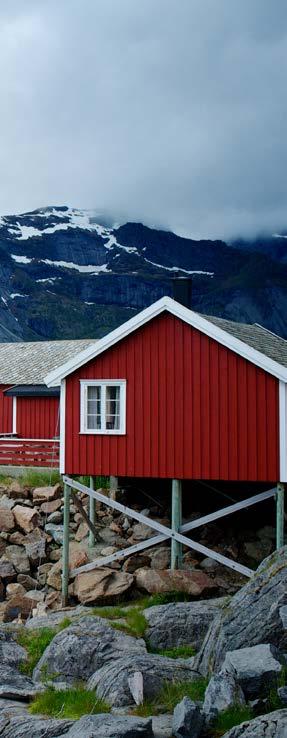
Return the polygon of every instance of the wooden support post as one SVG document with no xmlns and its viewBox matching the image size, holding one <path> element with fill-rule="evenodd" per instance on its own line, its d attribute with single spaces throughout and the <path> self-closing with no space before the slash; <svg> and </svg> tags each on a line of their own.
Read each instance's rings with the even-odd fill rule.
<svg viewBox="0 0 287 738">
<path fill-rule="evenodd" d="M 69 534 L 70 512 L 70 489 L 68 485 L 64 483 L 64 522 L 63 545 L 62 568 L 62 604 L 65 608 L 68 603 L 68 596 L 69 574 Z"/>
<path fill-rule="evenodd" d="M 110 493 L 109 495 L 112 500 L 116 500 L 116 496 L 118 489 L 118 477 L 114 476 L 110 476 Z"/>
<path fill-rule="evenodd" d="M 284 545 L 284 501 L 285 485 L 281 483 L 277 483 L 276 508 L 276 548 L 277 550 Z"/>
<path fill-rule="evenodd" d="M 95 522 L 95 518 L 96 500 L 92 497 L 90 495 L 89 500 L 89 519 L 93 526 L 94 526 Z M 90 529 L 89 536 L 89 546 L 92 547 L 95 545 L 95 538 L 94 531 Z M 93 476 L 90 476 L 90 489 L 94 490 L 94 480 Z"/>
<path fill-rule="evenodd" d="M 182 524 L 182 484 L 180 480 L 174 479 L 172 481 L 172 512 L 171 527 L 173 531 L 178 532 Z M 182 566 L 182 544 L 172 538 L 171 547 L 171 569 L 180 569 Z"/>
</svg>

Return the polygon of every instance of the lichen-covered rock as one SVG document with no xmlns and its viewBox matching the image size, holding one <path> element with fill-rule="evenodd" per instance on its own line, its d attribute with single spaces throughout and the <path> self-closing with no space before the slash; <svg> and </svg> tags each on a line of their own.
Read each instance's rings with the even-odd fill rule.
<svg viewBox="0 0 287 738">
<path fill-rule="evenodd" d="M 216 615 L 227 601 L 226 597 L 217 599 L 203 600 L 196 602 L 171 603 L 164 605 L 155 606 L 145 610 L 144 614 L 148 624 L 148 628 L 146 634 L 148 640 L 153 649 L 164 649 L 171 648 L 182 645 L 191 645 L 197 650 L 199 649 L 210 625 Z"/>
<path fill-rule="evenodd" d="M 245 700 L 243 692 L 240 686 L 236 681 L 233 675 L 222 670 L 222 671 L 212 677 L 207 687 L 203 706 L 203 710 L 207 723 L 211 722 L 216 717 L 218 713 L 223 711 L 235 705 L 245 705 Z"/>
<path fill-rule="evenodd" d="M 67 735 L 70 727 L 73 724 L 72 721 L 67 720 L 47 719 L 40 717 L 25 715 L 14 716 L 10 718 L 6 715 L 1 715 L 0 720 L 0 730 L 1 738 L 31 738 L 59 738 L 62 736 Z M 84 734 L 80 737 L 84 738 Z"/>
<path fill-rule="evenodd" d="M 144 699 L 152 699 L 157 696 L 161 688 L 165 682 L 177 682 L 190 681 L 199 677 L 198 673 L 193 670 L 192 665 L 192 659 L 188 660 L 180 659 L 172 659 L 149 653 L 135 654 L 128 654 L 124 657 L 117 659 L 110 660 L 100 669 L 95 672 L 88 682 L 89 689 L 96 689 L 99 696 L 107 701 L 111 706 L 118 707 L 133 704 L 134 700 L 129 683 L 131 678 L 135 672 L 140 672 L 143 677 L 143 693 Z"/>
<path fill-rule="evenodd" d="M 287 734 L 287 709 L 282 709 L 256 718 L 248 722 L 244 722 L 240 725 L 233 728 L 225 734 L 222 738 L 286 738 Z"/>
<path fill-rule="evenodd" d="M 78 680 L 86 680 L 106 663 L 111 660 L 116 663 L 116 659 L 122 656 L 128 656 L 132 653 L 142 654 L 146 652 L 146 646 L 143 640 L 134 638 L 114 629 L 103 618 L 84 617 L 57 634 L 45 651 L 34 671 L 33 678 L 40 683 L 43 667 L 47 675 L 55 675 L 53 681 L 64 681 L 72 683 Z"/>
<path fill-rule="evenodd" d="M 275 685 L 283 668 L 280 658 L 280 656 L 275 647 L 269 644 L 261 644 L 249 648 L 245 648 L 227 652 L 223 664 L 222 669 L 232 674 L 248 699 L 253 699 L 267 694 L 272 686 Z"/>
<path fill-rule="evenodd" d="M 226 652 L 264 643 L 270 643 L 286 651 L 286 635 L 280 615 L 280 608 L 287 603 L 287 546 L 265 559 L 253 576 L 234 596 L 226 607 L 215 618 L 208 631 L 200 653 L 195 663 L 201 673 L 207 674 L 211 671 L 219 671 L 224 660 Z"/>
<path fill-rule="evenodd" d="M 37 690 L 36 686 L 30 678 L 19 672 L 17 670 L 14 666 L 10 666 L 6 663 L 0 663 L 0 697 L 2 698 L 15 699 L 27 701 L 36 694 Z"/>
<path fill-rule="evenodd" d="M 185 696 L 176 706 L 173 713 L 172 734 L 176 738 L 191 738 L 196 738 L 200 735 L 203 724 L 203 716 L 199 706 L 195 703 Z"/>
<path fill-rule="evenodd" d="M 67 738 L 153 738 L 152 723 L 151 719 L 146 719 L 130 716 L 119 716 L 103 714 L 84 716 L 72 726 L 67 735 Z"/>
</svg>

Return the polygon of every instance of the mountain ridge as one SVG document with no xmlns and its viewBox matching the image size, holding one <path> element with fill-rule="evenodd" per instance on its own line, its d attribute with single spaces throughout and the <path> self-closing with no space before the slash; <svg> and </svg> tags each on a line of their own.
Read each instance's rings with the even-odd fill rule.
<svg viewBox="0 0 287 738">
<path fill-rule="evenodd" d="M 171 232 L 132 222 L 110 227 L 101 223 L 99 214 L 66 206 L 50 206 L 25 213 L 0 217 L 0 340 L 43 340 L 65 338 L 98 338 L 165 294 L 172 294 L 172 277 L 176 274 L 193 277 L 193 310 L 242 322 L 258 323 L 287 338 L 286 316 L 287 312 L 287 239 L 285 235 L 276 234 L 251 240 L 239 239 L 232 241 L 205 239 L 199 240 L 184 238 Z"/>
</svg>

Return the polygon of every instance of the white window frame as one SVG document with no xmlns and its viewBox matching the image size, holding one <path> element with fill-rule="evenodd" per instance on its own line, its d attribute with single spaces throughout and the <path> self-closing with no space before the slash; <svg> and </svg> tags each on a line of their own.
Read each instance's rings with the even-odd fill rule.
<svg viewBox="0 0 287 738">
<path fill-rule="evenodd" d="M 80 380 L 80 434 L 103 435 L 126 435 L 126 380 L 120 379 L 104 380 Z M 105 409 L 106 405 L 105 396 L 107 386 L 120 386 L 120 425 L 119 429 L 104 429 L 105 417 Z M 88 387 L 97 387 L 95 386 L 101 387 L 101 392 L 102 396 L 101 403 L 101 419 L 102 429 L 89 429 L 87 426 L 87 391 Z"/>
</svg>

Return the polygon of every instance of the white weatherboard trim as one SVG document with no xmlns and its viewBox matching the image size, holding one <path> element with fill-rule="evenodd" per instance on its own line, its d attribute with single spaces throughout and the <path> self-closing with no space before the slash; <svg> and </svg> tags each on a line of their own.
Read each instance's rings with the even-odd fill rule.
<svg viewBox="0 0 287 738">
<path fill-rule="evenodd" d="M 286 385 L 283 381 L 279 381 L 279 437 L 280 459 L 280 477 L 279 482 L 287 482 L 287 389 Z"/>
<path fill-rule="evenodd" d="M 12 409 L 12 433 L 15 434 L 17 433 L 17 397 L 15 396 L 13 396 Z"/>
<path fill-rule="evenodd" d="M 113 380 L 108 379 L 92 380 L 80 380 L 80 433 L 90 435 L 125 435 L 126 431 L 126 380 L 120 379 Z M 92 386 L 101 387 L 102 391 L 101 398 L 101 429 L 91 429 L 87 428 L 87 389 Z M 119 429 L 106 429 L 106 388 L 109 386 L 120 387 L 120 425 Z"/>
<path fill-rule="evenodd" d="M 66 406 L 66 381 L 64 378 L 61 382 L 60 395 L 60 438 L 59 461 L 59 468 L 60 474 L 65 474 L 65 428 Z"/>
<path fill-rule="evenodd" d="M 44 380 L 47 386 L 57 386 L 62 379 L 76 370 L 91 359 L 95 358 L 103 352 L 155 317 L 166 311 L 203 333 L 284 382 L 287 382 L 287 368 L 220 328 L 200 315 L 185 307 L 171 298 L 166 296 L 156 302 L 93 344 L 47 375 Z"/>
</svg>

